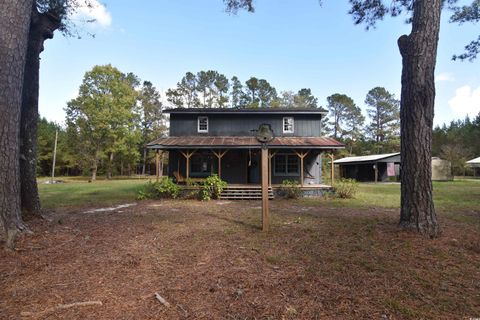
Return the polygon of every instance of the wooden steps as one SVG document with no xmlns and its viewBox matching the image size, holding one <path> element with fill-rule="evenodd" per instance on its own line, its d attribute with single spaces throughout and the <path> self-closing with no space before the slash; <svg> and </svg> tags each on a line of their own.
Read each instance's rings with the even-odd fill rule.
<svg viewBox="0 0 480 320">
<path fill-rule="evenodd" d="M 232 185 L 234 186 L 227 186 L 222 192 L 219 199 L 226 200 L 262 200 L 262 193 L 261 186 L 238 186 Z M 274 198 L 272 187 L 268 187 L 269 200 Z"/>
</svg>

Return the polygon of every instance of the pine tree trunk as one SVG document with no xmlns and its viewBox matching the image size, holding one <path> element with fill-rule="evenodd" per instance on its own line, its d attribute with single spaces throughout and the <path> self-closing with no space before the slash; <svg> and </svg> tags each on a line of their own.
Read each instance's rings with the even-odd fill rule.
<svg viewBox="0 0 480 320">
<path fill-rule="evenodd" d="M 20 185 L 19 150 L 19 136 L 23 81 L 28 41 L 28 36 L 32 6 L 32 0 L 17 0 L 15 1 L 0 1 L 0 8 L 0 97 L 0 215 L 1 221 L 6 234 L 6 245 L 9 249 L 14 247 L 16 235 L 26 229 L 21 217 Z"/>
<path fill-rule="evenodd" d="M 29 35 L 23 87 L 20 133 L 20 168 L 21 190 L 21 203 L 24 213 L 40 214 L 41 207 L 36 178 L 37 146 L 38 96 L 39 98 L 39 80 L 40 54 L 43 50 L 43 44 L 46 39 L 53 38 L 53 32 L 60 27 L 60 21 L 48 13 L 39 13 L 34 5 L 32 11 Z"/>
<path fill-rule="evenodd" d="M 401 173 L 401 207 L 400 226 L 407 230 L 413 230 L 429 237 L 434 237 L 438 236 L 439 228 L 433 202 L 431 175 L 431 152 L 435 91 L 434 75 L 440 26 L 440 19 L 442 0 L 419 0 L 414 2 L 414 9 L 411 34 L 400 37 L 398 43 L 403 60 L 401 100 L 401 158 L 402 162 Z"/>
</svg>

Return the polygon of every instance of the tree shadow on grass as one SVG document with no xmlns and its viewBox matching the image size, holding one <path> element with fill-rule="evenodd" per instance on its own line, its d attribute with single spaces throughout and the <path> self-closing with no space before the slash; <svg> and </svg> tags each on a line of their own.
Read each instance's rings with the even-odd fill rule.
<svg viewBox="0 0 480 320">
<path fill-rule="evenodd" d="M 220 214 L 209 213 L 205 213 L 205 215 L 214 218 L 221 220 L 238 225 L 251 230 L 257 231 L 261 230 L 261 228 L 260 224 L 256 224 L 252 223 L 242 220 L 233 218 Z"/>
</svg>

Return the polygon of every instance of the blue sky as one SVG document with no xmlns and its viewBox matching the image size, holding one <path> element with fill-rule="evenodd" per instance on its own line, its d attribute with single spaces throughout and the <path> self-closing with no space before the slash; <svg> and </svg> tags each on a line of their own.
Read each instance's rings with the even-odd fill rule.
<svg viewBox="0 0 480 320">
<path fill-rule="evenodd" d="M 83 12 L 83 16 L 94 16 L 98 22 L 82 27 L 84 35 L 81 39 L 63 37 L 59 34 L 47 41 L 41 57 L 40 114 L 62 124 L 64 120 L 66 102 L 75 97 L 84 74 L 95 65 L 110 63 L 124 72 L 133 72 L 143 80 L 149 80 L 163 93 L 177 83 L 187 71 L 216 70 L 230 78 L 236 74 L 243 82 L 252 76 L 267 79 L 278 91 L 311 88 L 322 106 L 326 106 L 326 97 L 335 93 L 346 93 L 365 110 L 364 97 L 370 89 L 381 85 L 400 98 L 401 60 L 396 42 L 399 36 L 409 32 L 410 26 L 404 23 L 404 18 L 389 18 L 379 22 L 377 28 L 366 31 L 364 26 L 355 26 L 348 13 L 348 1 L 326 0 L 321 7 L 317 0 L 278 1 L 270 0 L 257 0 L 255 14 L 242 12 L 235 16 L 225 13 L 222 0 L 148 0 L 134 1 L 105 1 L 90 12 Z M 480 62 L 453 62 L 450 57 L 455 53 L 461 53 L 464 46 L 479 35 L 478 25 L 457 26 L 448 23 L 448 12 L 444 11 L 436 73 L 437 95 L 435 111 L 435 125 L 480 113 Z M 87 32 L 95 33 L 95 38 L 87 36 Z M 78 15 L 74 20 L 82 20 Z"/>
</svg>

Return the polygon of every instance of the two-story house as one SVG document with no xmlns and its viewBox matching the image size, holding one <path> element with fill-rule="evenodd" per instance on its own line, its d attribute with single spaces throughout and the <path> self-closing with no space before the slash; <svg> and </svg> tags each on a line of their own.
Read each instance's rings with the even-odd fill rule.
<svg viewBox="0 0 480 320">
<path fill-rule="evenodd" d="M 284 179 L 297 180 L 301 186 L 313 186 L 322 184 L 321 153 L 345 147 L 341 143 L 331 138 L 322 136 L 322 119 L 327 112 L 322 109 L 290 109 L 262 108 L 256 109 L 178 108 L 164 111 L 170 114 L 169 136 L 158 139 L 148 144 L 149 148 L 168 152 L 168 175 L 180 181 L 186 178 L 203 178 L 215 173 L 230 184 L 259 184 L 261 175 L 260 152 L 262 145 L 256 138 L 256 132 L 261 124 L 269 124 L 274 134 L 274 139 L 268 143 L 269 159 L 269 185 L 281 184 Z"/>
</svg>

